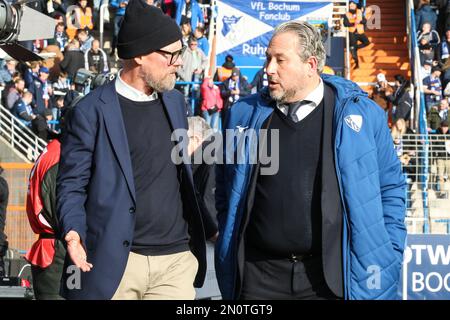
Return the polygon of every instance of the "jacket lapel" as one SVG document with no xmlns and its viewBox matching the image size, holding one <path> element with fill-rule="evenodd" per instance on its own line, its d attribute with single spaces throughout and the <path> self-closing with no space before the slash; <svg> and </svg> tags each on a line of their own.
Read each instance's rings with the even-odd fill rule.
<svg viewBox="0 0 450 320">
<path fill-rule="evenodd" d="M 122 171 L 124 175 L 130 192 L 134 202 L 136 202 L 135 189 L 132 167 L 130 154 L 127 137 L 121 110 L 117 94 L 115 90 L 115 82 L 113 81 L 104 87 L 103 91 L 101 94 L 100 98 L 103 103 L 102 108 L 106 129 L 115 153 Z"/>
<path fill-rule="evenodd" d="M 335 94 L 332 88 L 325 84 L 324 89 L 324 107 L 322 145 L 322 158 L 321 162 L 322 178 L 322 195 L 321 199 L 322 225 L 322 249 L 324 276 L 329 287 L 337 296 L 343 296 L 343 283 L 341 279 L 342 271 L 342 221 L 343 221 L 339 187 L 335 166 L 334 155 L 334 149 L 335 141 L 333 123 L 335 104 Z"/>
<path fill-rule="evenodd" d="M 184 164 L 188 174 L 189 181 L 193 184 L 191 161 L 188 154 L 183 152 L 180 148 L 184 143 L 177 143 L 180 141 L 185 141 L 181 139 L 182 133 L 174 130 L 181 129 L 188 129 L 187 121 L 187 117 L 185 111 L 185 106 L 183 100 L 179 98 L 172 91 L 168 91 L 161 94 L 163 105 L 167 115 L 168 115 L 169 123 L 173 132 L 175 140 L 177 151 L 182 157 Z"/>
</svg>

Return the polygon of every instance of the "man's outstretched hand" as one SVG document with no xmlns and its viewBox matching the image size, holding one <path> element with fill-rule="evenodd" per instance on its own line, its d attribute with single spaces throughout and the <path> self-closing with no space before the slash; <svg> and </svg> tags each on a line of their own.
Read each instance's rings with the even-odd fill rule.
<svg viewBox="0 0 450 320">
<path fill-rule="evenodd" d="M 67 250 L 71 259 L 74 264 L 84 272 L 89 272 L 93 268 L 92 264 L 87 262 L 87 257 L 86 252 L 83 246 L 82 246 L 80 237 L 78 233 L 72 230 L 67 233 L 65 240 L 67 243 Z"/>
</svg>

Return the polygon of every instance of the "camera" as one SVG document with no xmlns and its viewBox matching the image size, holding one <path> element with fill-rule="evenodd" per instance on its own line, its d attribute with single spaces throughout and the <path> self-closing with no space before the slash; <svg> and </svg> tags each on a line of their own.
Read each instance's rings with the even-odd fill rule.
<svg viewBox="0 0 450 320">
<path fill-rule="evenodd" d="M 14 4 L 7 3 L 7 0 L 0 0 L 0 48 L 4 50 L 10 56 L 19 61 L 32 61 L 43 60 L 40 56 L 28 50 L 19 44 L 18 41 L 28 41 L 38 39 L 46 39 L 53 38 L 54 34 L 55 23 L 54 19 L 24 5 L 30 0 L 20 1 Z"/>
<path fill-rule="evenodd" d="M 100 74 L 95 73 L 83 68 L 78 70 L 75 76 L 73 81 L 76 86 L 77 90 L 85 95 L 96 88 L 111 81 L 115 79 L 115 74 L 112 73 Z"/>
</svg>

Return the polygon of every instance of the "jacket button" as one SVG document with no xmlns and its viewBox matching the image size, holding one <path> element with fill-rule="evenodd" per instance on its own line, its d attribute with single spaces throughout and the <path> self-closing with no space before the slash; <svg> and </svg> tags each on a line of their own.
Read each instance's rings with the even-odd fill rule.
<svg viewBox="0 0 450 320">
<path fill-rule="evenodd" d="M 358 103 L 360 99 L 358 98 L 360 97 L 355 97 L 354 99 L 354 103 Z"/>
<path fill-rule="evenodd" d="M 124 241 L 123 243 L 124 247 L 129 247 L 130 244 L 129 241 Z"/>
<path fill-rule="evenodd" d="M 131 207 L 129 210 L 130 215 L 131 214 L 134 214 L 135 212 L 135 207 Z"/>
</svg>

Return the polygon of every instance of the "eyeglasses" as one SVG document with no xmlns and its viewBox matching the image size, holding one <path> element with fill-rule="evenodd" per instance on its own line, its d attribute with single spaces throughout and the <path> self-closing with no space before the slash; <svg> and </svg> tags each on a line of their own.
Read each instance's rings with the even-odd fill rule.
<svg viewBox="0 0 450 320">
<path fill-rule="evenodd" d="M 177 51 L 171 52 L 163 50 L 162 49 L 154 51 L 162 54 L 166 56 L 166 58 L 169 58 L 168 54 L 169 56 L 170 54 L 169 65 L 173 65 L 184 52 L 186 50 L 186 46 L 183 45 L 183 47 Z"/>
</svg>

